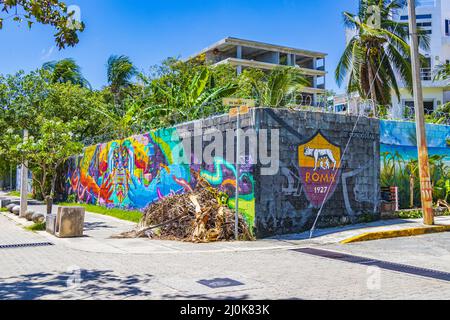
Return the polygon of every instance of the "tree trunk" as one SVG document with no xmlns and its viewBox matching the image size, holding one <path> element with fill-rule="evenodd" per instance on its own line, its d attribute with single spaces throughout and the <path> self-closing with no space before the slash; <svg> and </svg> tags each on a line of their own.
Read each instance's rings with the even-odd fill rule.
<svg viewBox="0 0 450 320">
<path fill-rule="evenodd" d="M 368 73 L 369 79 L 369 86 L 370 96 L 372 101 L 374 105 L 375 106 L 377 102 L 375 87 L 375 80 L 376 74 L 374 74 L 372 67 L 373 67 L 369 57 Z"/>
<path fill-rule="evenodd" d="M 47 198 L 47 214 L 51 214 L 52 213 L 52 209 L 54 197 L 56 183 L 57 175 L 57 166 L 55 170 L 54 169 L 54 174 L 51 181 L 51 187 L 50 194 Z"/>
</svg>

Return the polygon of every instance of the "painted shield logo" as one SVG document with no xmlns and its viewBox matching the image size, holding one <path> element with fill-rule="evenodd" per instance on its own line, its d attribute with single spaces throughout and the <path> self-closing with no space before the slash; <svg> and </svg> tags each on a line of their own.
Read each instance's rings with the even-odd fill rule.
<svg viewBox="0 0 450 320">
<path fill-rule="evenodd" d="M 307 142 L 299 146 L 298 150 L 299 154 L 299 161 L 300 173 L 306 196 L 312 205 L 316 208 L 320 208 L 322 204 L 326 202 L 333 194 L 339 181 L 341 170 L 341 147 L 330 142 L 319 131 L 314 137 Z"/>
</svg>

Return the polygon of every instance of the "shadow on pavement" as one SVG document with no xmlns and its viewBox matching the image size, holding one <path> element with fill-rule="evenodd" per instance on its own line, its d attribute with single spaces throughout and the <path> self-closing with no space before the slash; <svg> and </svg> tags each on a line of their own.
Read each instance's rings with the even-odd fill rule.
<svg viewBox="0 0 450 320">
<path fill-rule="evenodd" d="M 74 271 L 69 273 L 38 273 L 18 276 L 0 279 L 0 300 L 24 300 L 47 299 L 122 299 L 133 296 L 138 296 L 143 297 L 152 295 L 149 289 L 151 285 L 150 280 L 154 277 L 151 275 L 137 275 L 123 276 L 115 275 L 111 270 L 84 270 L 78 271 L 74 267 Z"/>
<path fill-rule="evenodd" d="M 91 231 L 101 229 L 113 229 L 113 227 L 104 222 L 85 222 L 84 225 L 84 231 Z"/>
</svg>

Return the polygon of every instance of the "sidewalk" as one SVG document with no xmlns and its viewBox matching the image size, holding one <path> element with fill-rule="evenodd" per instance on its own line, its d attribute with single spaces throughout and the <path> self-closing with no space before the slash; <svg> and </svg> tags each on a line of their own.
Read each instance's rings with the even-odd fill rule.
<svg viewBox="0 0 450 320">
<path fill-rule="evenodd" d="M 313 238 L 309 239 L 310 233 L 306 232 L 298 234 L 287 235 L 250 242 L 222 242 L 202 244 L 197 244 L 173 241 L 141 239 L 111 239 L 111 236 L 134 229 L 134 223 L 94 213 L 86 212 L 85 223 L 85 234 L 84 238 L 61 239 L 44 232 L 36 232 L 44 241 L 49 241 L 57 245 L 85 252 L 125 254 L 171 254 L 179 252 L 187 253 L 259 251 L 270 250 L 286 250 L 296 248 L 300 246 L 329 245 L 338 244 L 344 240 L 371 232 L 389 231 L 421 227 L 423 226 L 420 219 L 406 220 L 399 219 L 393 220 L 386 220 L 363 224 L 316 230 Z M 9 219 L 25 227 L 33 224 L 10 213 L 4 213 Z M 436 224 L 450 225 L 450 217 L 436 217 Z M 44 213 L 46 209 L 44 205 L 33 206 L 34 210 Z M 52 212 L 56 213 L 58 206 L 54 204 Z"/>
</svg>

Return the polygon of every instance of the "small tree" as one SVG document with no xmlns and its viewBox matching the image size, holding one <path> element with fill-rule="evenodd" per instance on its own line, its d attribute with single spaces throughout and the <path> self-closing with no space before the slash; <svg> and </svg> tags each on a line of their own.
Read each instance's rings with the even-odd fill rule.
<svg viewBox="0 0 450 320">
<path fill-rule="evenodd" d="M 57 118 L 51 119 L 46 119 L 41 117 L 37 119 L 40 126 L 39 137 L 30 136 L 27 142 L 18 144 L 17 148 L 28 162 L 28 167 L 33 171 L 33 179 L 47 203 L 51 206 L 54 196 L 58 169 L 70 156 L 75 155 L 81 152 L 83 147 L 81 143 L 77 142 L 73 134 L 74 130 L 78 125 L 77 121 L 65 123 Z"/>
<path fill-rule="evenodd" d="M 29 29 L 35 23 L 53 26 L 56 30 L 55 39 L 56 44 L 60 49 L 77 44 L 79 40 L 78 33 L 84 31 L 84 23 L 77 21 L 74 24 L 74 12 L 68 12 L 67 6 L 64 2 L 57 0 L 0 0 L 0 30 L 7 19 L 11 19 L 19 23 L 23 21 L 27 22 Z"/>
</svg>

